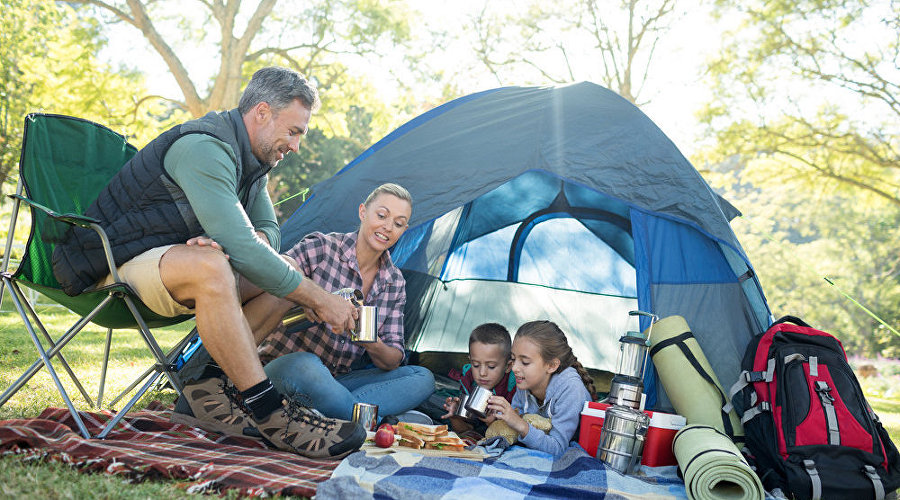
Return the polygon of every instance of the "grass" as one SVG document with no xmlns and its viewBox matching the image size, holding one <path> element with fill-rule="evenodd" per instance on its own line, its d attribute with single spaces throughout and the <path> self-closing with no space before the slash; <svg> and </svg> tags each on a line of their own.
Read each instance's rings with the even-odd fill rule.
<svg viewBox="0 0 900 500">
<path fill-rule="evenodd" d="M 0 497 L 10 498 L 85 499 L 173 499 L 194 497 L 184 490 L 185 481 L 151 482 L 128 485 L 122 478 L 103 474 L 85 474 L 64 463 L 44 461 L 30 463 L 13 456 L 0 457 Z M 37 359 L 37 353 L 17 314 L 9 311 L 8 297 L 4 297 L 3 310 L 0 314 L 0 387 L 4 390 Z M 138 332 L 125 330 L 114 334 L 115 353 L 109 363 L 105 403 L 123 390 L 152 363 Z M 90 324 L 64 351 L 66 358 L 92 398 L 96 400 L 106 331 Z M 42 369 L 26 386 L 0 409 L 0 419 L 35 417 L 48 406 L 63 407 L 64 403 L 47 372 Z M 54 339 L 74 320 L 74 316 L 61 308 L 42 307 L 38 311 Z M 190 323 L 154 330 L 160 345 L 165 350 L 176 344 L 194 325 Z M 55 363 L 64 386 L 78 409 L 92 410 L 59 365 Z M 167 390 L 145 396 L 135 408 L 141 408 L 155 399 L 165 402 L 174 402 L 175 391 Z"/>
<path fill-rule="evenodd" d="M 115 476 L 82 473 L 63 463 L 46 461 L 24 462 L 17 457 L 0 457 L 0 498 L 92 499 L 175 499 L 192 497 L 184 489 L 184 481 L 165 481 L 130 484 Z M 4 390 L 37 359 L 36 351 L 17 314 L 10 311 L 9 297 L 4 297 L 0 318 L 0 390 Z M 151 359 L 137 331 L 121 331 L 114 338 L 116 349 L 109 365 L 105 401 L 116 395 L 149 366 Z M 895 442 L 900 444 L 900 394 L 889 388 L 900 387 L 900 363 L 886 361 L 879 366 L 880 376 L 860 380 L 868 399 Z M 71 366 L 81 379 L 92 398 L 96 398 L 106 331 L 90 324 L 64 351 Z M 46 370 L 41 370 L 23 389 L 0 409 L 0 419 L 35 417 L 48 406 L 62 407 L 64 404 Z M 62 308 L 40 307 L 39 312 L 55 339 L 75 318 Z M 193 326 L 192 322 L 153 331 L 164 351 L 176 344 Z M 65 374 L 59 369 L 62 381 L 78 409 L 91 410 Z M 170 404 L 175 398 L 175 391 L 165 390 L 146 396 L 135 408 L 141 408 L 154 399 Z M 225 497 L 235 497 L 233 491 Z"/>
</svg>

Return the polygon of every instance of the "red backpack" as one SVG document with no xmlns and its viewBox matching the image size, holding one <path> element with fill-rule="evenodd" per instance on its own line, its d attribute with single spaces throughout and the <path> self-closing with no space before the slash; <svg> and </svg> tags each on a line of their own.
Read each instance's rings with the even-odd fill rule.
<svg viewBox="0 0 900 500">
<path fill-rule="evenodd" d="M 730 395 L 735 409 L 742 420 L 746 436 L 745 453 L 768 491 L 780 487 L 786 495 L 801 499 L 882 499 L 900 486 L 900 454 L 866 400 L 839 340 L 825 332 L 814 329 L 798 318 L 785 315 L 750 343 L 742 362 L 742 372 Z"/>
</svg>

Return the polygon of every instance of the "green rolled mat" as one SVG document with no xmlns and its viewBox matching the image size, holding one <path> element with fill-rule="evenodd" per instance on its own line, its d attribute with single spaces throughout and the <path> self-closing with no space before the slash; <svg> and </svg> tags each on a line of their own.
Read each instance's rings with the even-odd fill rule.
<svg viewBox="0 0 900 500">
<path fill-rule="evenodd" d="M 688 425 L 678 432 L 673 441 L 673 451 L 684 479 L 688 499 L 705 500 L 762 500 L 766 496 L 761 482 L 729 437 L 712 427 L 703 425 Z"/>
<path fill-rule="evenodd" d="M 687 424 L 709 425 L 731 436 L 744 436 L 739 417 L 733 409 L 727 414 L 722 411 L 727 399 L 720 383 L 697 341 L 693 336 L 687 323 L 683 317 L 674 315 L 662 319 L 652 325 L 645 333 L 650 335 L 650 354 L 659 376 L 660 381 L 676 412 L 685 417 Z"/>
</svg>

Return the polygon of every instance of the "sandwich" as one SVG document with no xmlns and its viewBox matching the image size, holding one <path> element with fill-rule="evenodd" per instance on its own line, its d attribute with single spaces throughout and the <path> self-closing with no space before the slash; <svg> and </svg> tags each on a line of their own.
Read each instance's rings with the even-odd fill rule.
<svg viewBox="0 0 900 500">
<path fill-rule="evenodd" d="M 440 425 L 436 424 L 430 425 L 405 422 L 399 422 L 396 426 L 398 433 L 402 436 L 408 436 L 417 438 L 425 442 L 433 441 L 437 438 L 448 434 L 448 430 L 447 425 Z"/>
<path fill-rule="evenodd" d="M 405 434 L 401 433 L 400 438 L 398 442 L 398 446 L 402 447 L 406 447 L 416 449 L 423 449 L 425 445 L 425 441 L 416 436 L 409 434 L 410 433 Z"/>
<path fill-rule="evenodd" d="M 437 442 L 442 438 L 448 438 L 448 432 L 447 425 L 430 425 L 406 422 L 399 422 L 395 427 L 400 436 L 399 446 L 420 449 L 426 448 L 426 443 Z M 455 441 L 451 441 L 445 444 L 451 445 L 455 445 Z M 442 447 L 434 448 L 429 449 L 443 449 Z"/>
<path fill-rule="evenodd" d="M 445 436 L 437 437 L 435 440 L 426 442 L 425 445 L 425 449 L 447 450 L 458 451 L 463 451 L 467 445 L 460 437 L 453 435 L 447 435 Z"/>
</svg>

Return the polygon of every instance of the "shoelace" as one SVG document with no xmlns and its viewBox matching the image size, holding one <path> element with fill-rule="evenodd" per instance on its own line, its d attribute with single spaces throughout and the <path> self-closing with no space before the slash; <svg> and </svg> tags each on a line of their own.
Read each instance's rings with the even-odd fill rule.
<svg viewBox="0 0 900 500">
<path fill-rule="evenodd" d="M 307 407 L 293 400 L 289 400 L 285 412 L 289 419 L 312 426 L 313 430 L 317 430 L 330 431 L 336 422 L 334 419 L 322 417 L 316 414 Z"/>
<path fill-rule="evenodd" d="M 231 405 L 232 409 L 237 409 L 248 415 L 251 415 L 251 410 L 243 403 L 243 398 L 237 388 L 237 387 L 223 380 L 220 385 L 229 402 Z"/>
</svg>

